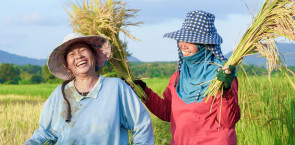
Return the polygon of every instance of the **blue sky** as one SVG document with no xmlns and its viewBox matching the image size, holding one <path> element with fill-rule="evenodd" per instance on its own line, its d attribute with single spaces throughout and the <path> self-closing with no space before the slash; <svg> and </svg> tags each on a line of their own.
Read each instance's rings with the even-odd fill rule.
<svg viewBox="0 0 295 145">
<path fill-rule="evenodd" d="M 215 0 L 202 1 L 194 0 L 125 0 L 129 8 L 141 9 L 137 18 L 131 20 L 138 21 L 142 21 L 145 23 L 137 27 L 130 27 L 129 30 L 133 35 L 142 40 L 141 42 L 126 38 L 128 42 L 128 48 L 132 55 L 143 61 L 173 61 L 177 60 L 177 52 L 176 41 L 168 38 L 163 38 L 163 34 L 180 29 L 185 18 L 187 12 L 200 9 L 215 14 L 215 25 L 219 34 L 223 37 L 223 43 L 221 46 L 224 54 L 230 52 L 238 42 L 241 36 L 245 31 L 251 19 L 247 8 L 243 2 L 239 0 L 225 0 L 227 1 Z M 20 0 L 11 0 L 9 1 L 3 1 L 0 13 L 0 50 L 19 55 L 33 58 L 44 59 L 48 57 L 52 49 L 59 45 L 67 34 L 73 32 L 69 23 L 69 19 L 68 15 L 63 8 L 69 0 L 50 0 L 46 1 L 34 0 L 18 1 Z M 247 4 L 252 13 L 256 5 L 256 12 L 260 7 L 263 0 L 247 0 Z M 125 39 L 123 35 L 121 39 Z"/>
</svg>

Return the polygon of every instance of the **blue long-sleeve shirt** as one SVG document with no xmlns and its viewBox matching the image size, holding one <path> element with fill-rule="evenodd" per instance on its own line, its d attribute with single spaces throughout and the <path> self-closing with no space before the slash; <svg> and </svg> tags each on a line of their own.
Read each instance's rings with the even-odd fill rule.
<svg viewBox="0 0 295 145">
<path fill-rule="evenodd" d="M 81 96 L 74 87 L 74 80 L 65 86 L 65 94 L 71 105 L 71 123 L 65 123 L 66 109 L 60 86 L 57 87 L 44 104 L 41 115 L 39 124 L 40 128 L 36 130 L 31 138 L 25 142 L 25 145 L 29 145 L 42 144 L 47 141 L 53 144 L 61 144 L 65 145 L 69 144 L 82 145 L 127 145 L 129 144 L 128 134 L 128 130 L 132 130 L 133 135 L 132 140 L 133 144 L 142 144 L 149 145 L 154 143 L 154 140 L 150 116 L 132 89 L 124 82 L 120 79 L 116 78 L 107 78 L 100 75 L 99 79 L 94 87 L 86 97 Z"/>
</svg>

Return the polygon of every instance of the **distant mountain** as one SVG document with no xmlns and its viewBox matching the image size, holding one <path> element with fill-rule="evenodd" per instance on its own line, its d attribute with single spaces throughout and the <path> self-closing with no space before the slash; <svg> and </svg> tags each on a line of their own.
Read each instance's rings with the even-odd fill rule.
<svg viewBox="0 0 295 145">
<path fill-rule="evenodd" d="M 140 62 L 142 61 L 137 58 L 132 56 L 129 56 L 128 59 L 130 62 Z"/>
<path fill-rule="evenodd" d="M 283 59 L 284 57 L 287 64 L 287 65 L 291 66 L 295 66 L 295 44 L 285 43 L 278 43 L 277 45 L 279 52 L 283 55 Z M 260 56 L 258 54 L 254 55 L 248 56 L 243 59 L 243 63 L 246 64 L 251 64 L 258 65 L 256 66 L 266 65 L 266 60 L 265 58 Z M 227 58 L 229 58 L 232 54 L 232 52 L 230 52 L 224 56 Z"/>
<path fill-rule="evenodd" d="M 46 59 L 37 59 L 21 56 L 13 54 L 0 50 L 0 63 L 11 63 L 17 65 L 27 65 L 25 64 L 37 65 L 42 66 L 46 64 Z"/>
<path fill-rule="evenodd" d="M 0 63 L 11 63 L 17 65 L 24 65 L 28 64 L 35 65 L 43 66 L 44 65 L 47 63 L 47 59 L 37 59 L 21 56 L 13 54 L 0 50 Z M 132 56 L 128 57 L 128 59 L 130 62 L 141 62 L 140 60 L 135 57 Z"/>
</svg>

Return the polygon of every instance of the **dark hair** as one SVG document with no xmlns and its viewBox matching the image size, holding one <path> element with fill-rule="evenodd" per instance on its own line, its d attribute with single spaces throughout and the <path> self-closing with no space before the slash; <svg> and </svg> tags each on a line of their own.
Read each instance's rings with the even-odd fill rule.
<svg viewBox="0 0 295 145">
<path fill-rule="evenodd" d="M 66 108 L 66 120 L 65 120 L 68 124 L 70 122 L 71 114 L 71 109 L 70 104 L 67 98 L 66 97 L 64 90 L 66 85 L 74 79 L 70 79 L 72 80 L 65 80 L 62 84 L 62 89 L 61 87 L 63 97 L 65 102 Z"/>
</svg>

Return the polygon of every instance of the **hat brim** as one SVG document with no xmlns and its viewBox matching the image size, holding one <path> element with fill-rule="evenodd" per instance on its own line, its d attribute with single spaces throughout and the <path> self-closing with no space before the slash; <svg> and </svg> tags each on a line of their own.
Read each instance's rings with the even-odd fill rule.
<svg viewBox="0 0 295 145">
<path fill-rule="evenodd" d="M 204 34 L 195 32 L 190 30 L 184 29 L 180 29 L 180 30 L 164 34 L 163 38 L 164 37 L 165 37 L 173 39 L 180 41 L 191 43 L 208 44 L 222 44 L 223 41 L 221 36 L 217 33 L 209 34 Z"/>
<path fill-rule="evenodd" d="M 111 55 L 111 46 L 109 42 L 105 38 L 98 36 L 94 35 L 96 36 L 87 36 L 75 38 L 70 40 L 63 43 L 53 50 L 49 56 L 47 63 L 50 72 L 55 76 L 61 79 L 66 80 L 72 79 L 74 76 L 70 73 L 66 69 L 64 56 L 67 49 L 73 44 L 79 42 L 85 43 L 90 45 L 94 49 L 95 49 L 98 55 L 96 62 L 96 66 L 98 69 L 104 66 L 106 62 L 107 62 Z"/>
</svg>

